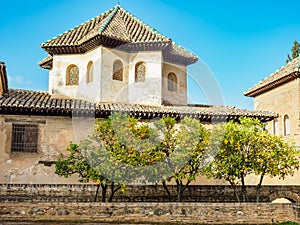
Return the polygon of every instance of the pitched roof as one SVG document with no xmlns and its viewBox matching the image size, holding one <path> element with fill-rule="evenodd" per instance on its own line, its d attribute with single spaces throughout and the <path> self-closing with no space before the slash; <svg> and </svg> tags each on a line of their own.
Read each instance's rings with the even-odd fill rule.
<svg viewBox="0 0 300 225">
<path fill-rule="evenodd" d="M 39 65 L 40 66 L 45 69 L 51 69 L 53 65 L 53 58 L 50 54 L 49 56 L 45 57 L 43 60 L 38 63 Z"/>
<path fill-rule="evenodd" d="M 234 107 L 200 105 L 178 106 L 153 106 L 133 104 L 123 103 L 95 103 L 78 99 L 66 99 L 52 96 L 46 92 L 42 92 L 26 90 L 18 90 L 10 89 L 6 96 L 0 97 L 0 114 L 11 114 L 34 115 L 39 115 L 72 116 L 77 115 L 94 116 L 100 118 L 105 118 L 115 112 L 122 112 L 139 117 L 147 119 L 167 115 L 178 118 L 186 116 L 194 117 L 203 121 L 210 121 L 217 120 L 221 121 L 228 120 L 235 120 L 242 116 L 258 118 L 263 121 L 268 121 L 277 117 L 277 114 L 269 112 L 238 109 Z"/>
<path fill-rule="evenodd" d="M 166 60 L 175 61 L 186 65 L 194 63 L 199 59 L 194 55 L 176 44 L 169 38 L 163 35 L 153 28 L 147 25 L 120 6 L 118 5 L 113 8 L 94 18 L 58 36 L 42 44 L 41 47 L 47 51 L 51 55 L 58 54 L 83 53 L 93 49 L 100 45 L 101 45 L 128 51 L 149 50 L 164 50 L 163 52 Z"/>
<path fill-rule="evenodd" d="M 292 61 L 287 64 L 267 77 L 263 80 L 249 89 L 245 92 L 244 93 L 245 96 L 254 97 L 265 92 L 269 90 L 277 87 L 296 78 L 300 76 L 300 71 L 299 73 L 300 65 L 300 57 L 297 57 Z"/>
</svg>

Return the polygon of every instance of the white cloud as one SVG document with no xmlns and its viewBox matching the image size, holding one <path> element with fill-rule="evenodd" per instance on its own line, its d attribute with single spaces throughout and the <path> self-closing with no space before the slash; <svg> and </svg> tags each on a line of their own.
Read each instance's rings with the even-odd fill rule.
<svg viewBox="0 0 300 225">
<path fill-rule="evenodd" d="M 16 76 L 8 76 L 8 80 L 9 86 L 20 85 L 24 84 L 29 85 L 33 83 L 32 81 L 28 80 L 24 80 L 22 76 L 18 75 Z"/>
</svg>

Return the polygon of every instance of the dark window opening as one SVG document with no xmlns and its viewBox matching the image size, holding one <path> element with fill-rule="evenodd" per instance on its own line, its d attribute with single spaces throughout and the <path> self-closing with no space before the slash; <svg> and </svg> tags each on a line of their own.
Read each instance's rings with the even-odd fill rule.
<svg viewBox="0 0 300 225">
<path fill-rule="evenodd" d="M 11 151 L 14 152 L 37 153 L 38 137 L 38 125 L 28 124 L 12 124 L 12 134 Z"/>
</svg>

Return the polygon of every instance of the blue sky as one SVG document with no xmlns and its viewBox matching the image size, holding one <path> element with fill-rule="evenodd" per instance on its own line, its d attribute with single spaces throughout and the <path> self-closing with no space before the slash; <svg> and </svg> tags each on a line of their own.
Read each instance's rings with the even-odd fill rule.
<svg viewBox="0 0 300 225">
<path fill-rule="evenodd" d="M 121 6 L 146 23 L 172 39 L 177 43 L 200 57 L 201 66 L 207 65 L 207 68 L 200 68 L 196 65 L 191 69 L 192 73 L 203 78 L 203 83 L 210 70 L 213 77 L 208 80 L 219 87 L 226 105 L 231 105 L 241 108 L 253 108 L 252 98 L 243 97 L 243 92 L 285 64 L 286 55 L 290 52 L 294 40 L 300 41 L 300 19 L 298 12 L 300 1 L 296 0 L 285 1 L 257 0 L 246 1 L 234 0 L 220 1 L 184 0 L 149 0 L 145 1 L 137 0 L 120 0 Z M 102 0 L 26 0 L 28 1 L 16 0 L 12 1 L 1 1 L 0 28 L 1 32 L 0 39 L 0 61 L 5 61 L 10 80 L 9 84 L 11 88 L 17 88 L 39 90 L 47 90 L 48 82 L 48 72 L 36 64 L 48 54 L 40 48 L 40 44 L 94 17 L 115 6 L 118 1 Z M 189 82 L 189 95 L 191 100 L 196 103 L 222 104 L 222 101 L 203 98 L 201 92 L 195 83 Z M 207 91 L 215 92 L 210 88 L 211 82 L 202 86 Z"/>
</svg>

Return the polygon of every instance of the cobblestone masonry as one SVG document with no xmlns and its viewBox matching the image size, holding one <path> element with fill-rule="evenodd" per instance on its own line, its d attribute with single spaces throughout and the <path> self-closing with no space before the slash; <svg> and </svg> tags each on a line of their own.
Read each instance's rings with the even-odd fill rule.
<svg viewBox="0 0 300 225">
<path fill-rule="evenodd" d="M 237 204 L 235 203 L 0 203 L 0 221 L 70 221 L 93 222 L 120 222 L 141 223 L 145 222 L 150 223 L 161 223 L 170 222 L 186 224 L 204 223 L 213 224 L 269 224 L 287 221 L 293 221 L 300 222 L 299 216 L 300 208 L 300 204 L 285 204 L 263 203 L 258 204 L 254 203 Z"/>
</svg>

